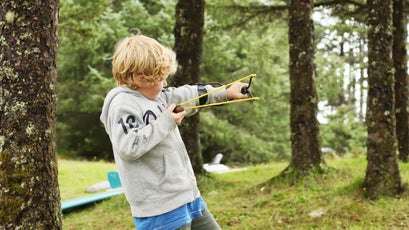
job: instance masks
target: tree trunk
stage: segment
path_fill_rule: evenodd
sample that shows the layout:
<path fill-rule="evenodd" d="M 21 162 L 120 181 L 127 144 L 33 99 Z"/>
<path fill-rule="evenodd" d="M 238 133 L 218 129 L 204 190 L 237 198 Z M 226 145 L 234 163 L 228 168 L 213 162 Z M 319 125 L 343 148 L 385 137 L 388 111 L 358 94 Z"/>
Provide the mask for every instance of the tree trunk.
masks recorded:
<path fill-rule="evenodd" d="M 28 2 L 18 1 L 1 1 L 0 6 L 0 40 L 0 69 L 2 81 L 1 90 L 2 96 L 0 102 L 1 107 L 0 114 L 1 127 L 0 140 L 0 229 L 62 229 L 59 188 L 58 190 L 58 174 L 55 137 L 56 97 L 56 71 L 58 8 L 59 4 L 58 0 L 40 0 Z"/>
<path fill-rule="evenodd" d="M 365 117 L 364 112 L 364 103 L 365 105 L 366 101 L 364 101 L 364 91 L 365 87 L 364 83 L 366 82 L 365 75 L 365 67 L 361 66 L 360 68 L 360 72 L 359 87 L 360 88 L 359 93 L 359 99 L 360 97 L 359 106 L 359 121 L 363 123 L 364 123 Z M 363 57 L 367 55 L 363 54 L 365 53 L 364 48 L 366 41 L 365 43 L 365 38 L 360 38 L 359 43 L 360 62 L 362 63 L 363 61 Z"/>
<path fill-rule="evenodd" d="M 403 10 L 404 4 L 404 0 L 395 0 L 393 3 L 393 43 L 393 60 L 395 71 L 395 92 L 396 130 L 396 134 L 398 143 L 399 159 L 405 162 L 408 162 L 409 152 L 409 127 L 408 102 L 409 95 L 408 88 L 407 59 L 407 54 L 406 45 L 407 41 L 406 18 L 406 14 Z"/>
<path fill-rule="evenodd" d="M 402 189 L 400 174 L 397 161 L 395 127 L 395 109 L 394 82 L 392 60 L 392 0 L 368 0 L 369 19 L 368 46 L 368 82 L 369 86 L 368 95 L 367 128 L 368 135 L 367 146 L 367 163 L 366 176 L 363 185 L 366 196 L 371 199 L 377 199 L 381 196 L 393 196 L 399 194 Z"/>
<path fill-rule="evenodd" d="M 313 170 L 321 170 L 321 167 L 324 162 L 321 150 L 319 127 L 317 116 L 317 109 L 318 98 L 316 90 L 315 81 L 313 25 L 312 17 L 313 1 L 305 0 L 291 0 L 289 8 L 289 34 L 290 56 L 290 73 L 291 95 L 290 101 L 291 103 L 290 117 L 291 135 L 291 144 L 292 150 L 291 161 L 289 167 L 295 169 L 299 176 L 303 176 Z"/>
<path fill-rule="evenodd" d="M 179 66 L 181 67 L 175 75 L 173 85 L 178 86 L 190 83 L 196 83 L 200 81 L 200 69 L 204 31 L 204 18 L 205 0 L 179 0 L 176 6 L 176 22 L 174 30 L 175 40 L 175 49 Z M 191 117 L 187 118 L 180 127 L 182 135 L 192 162 L 193 168 L 196 173 L 201 173 L 203 170 L 203 159 L 201 154 L 199 133 L 200 125 L 199 112 Z"/>

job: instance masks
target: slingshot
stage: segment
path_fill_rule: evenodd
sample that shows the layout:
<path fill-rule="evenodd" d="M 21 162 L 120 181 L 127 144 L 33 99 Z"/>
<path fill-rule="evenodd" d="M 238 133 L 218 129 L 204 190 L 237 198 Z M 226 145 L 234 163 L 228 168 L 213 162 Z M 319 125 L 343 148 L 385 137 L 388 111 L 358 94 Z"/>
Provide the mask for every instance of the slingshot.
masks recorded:
<path fill-rule="evenodd" d="M 192 98 L 177 105 L 175 109 L 176 112 L 179 112 L 185 110 L 199 109 L 200 108 L 215 106 L 220 105 L 229 104 L 248 101 L 252 101 L 259 100 L 259 97 L 253 97 L 253 96 L 249 88 L 250 88 L 251 84 L 253 78 L 256 77 L 256 74 L 251 74 L 246 76 L 222 86 L 215 88 L 212 90 L 206 93 L 194 98 Z M 199 99 L 213 93 L 217 91 L 225 88 L 237 82 L 240 82 L 247 79 L 250 79 L 249 82 L 248 86 L 241 89 L 241 93 L 244 94 L 248 94 L 249 98 L 239 99 L 221 102 L 200 105 L 183 108 L 183 105 L 185 105 L 191 102 Z"/>

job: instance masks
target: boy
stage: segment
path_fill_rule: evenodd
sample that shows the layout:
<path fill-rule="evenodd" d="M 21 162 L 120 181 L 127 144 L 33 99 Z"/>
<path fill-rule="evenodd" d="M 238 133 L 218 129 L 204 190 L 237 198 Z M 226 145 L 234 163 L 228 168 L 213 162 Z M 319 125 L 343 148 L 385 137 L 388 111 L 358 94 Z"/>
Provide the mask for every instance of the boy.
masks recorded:
<path fill-rule="evenodd" d="M 172 50 L 163 46 L 154 39 L 141 35 L 126 38 L 119 43 L 114 54 L 112 63 L 113 73 L 117 86 L 109 92 L 105 99 L 100 118 L 111 140 L 116 164 L 127 200 L 130 205 L 135 224 L 138 230 L 151 229 L 221 229 L 214 218 L 207 210 L 196 184 L 196 179 L 188 155 L 177 126 L 181 123 L 184 117 L 193 114 L 198 110 L 174 112 L 176 104 L 206 93 L 212 90 L 212 86 L 184 86 L 176 88 L 167 88 L 166 78 L 170 75 L 175 73 L 177 66 L 175 54 Z M 223 101 L 230 99 L 246 98 L 247 96 L 241 93 L 241 89 L 249 84 L 237 82 L 227 89 L 219 90 L 202 98 L 189 103 L 186 106 Z"/>

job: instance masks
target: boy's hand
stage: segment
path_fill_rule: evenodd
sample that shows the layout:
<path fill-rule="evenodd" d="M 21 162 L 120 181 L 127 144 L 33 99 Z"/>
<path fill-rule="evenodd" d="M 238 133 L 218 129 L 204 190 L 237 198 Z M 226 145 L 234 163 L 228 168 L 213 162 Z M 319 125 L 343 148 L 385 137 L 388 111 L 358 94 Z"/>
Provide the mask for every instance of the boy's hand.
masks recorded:
<path fill-rule="evenodd" d="M 243 94 L 241 91 L 242 88 L 248 87 L 248 85 L 247 83 L 237 82 L 233 84 L 228 88 L 226 90 L 227 97 L 230 101 L 230 99 L 241 99 L 249 97 L 246 95 L 248 94 Z"/>
<path fill-rule="evenodd" d="M 176 112 L 173 112 L 176 107 L 176 104 L 171 104 L 165 111 L 169 116 L 173 118 L 173 119 L 177 125 L 180 125 L 187 112 L 183 110 L 183 111 L 175 113 Z"/>

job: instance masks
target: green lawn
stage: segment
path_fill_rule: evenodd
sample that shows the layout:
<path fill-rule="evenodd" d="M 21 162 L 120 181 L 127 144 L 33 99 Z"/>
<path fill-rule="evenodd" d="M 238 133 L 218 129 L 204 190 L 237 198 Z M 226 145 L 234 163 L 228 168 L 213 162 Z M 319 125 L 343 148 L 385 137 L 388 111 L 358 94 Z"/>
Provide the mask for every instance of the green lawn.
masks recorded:
<path fill-rule="evenodd" d="M 70 199 L 81 196 L 88 195 L 85 191 L 86 188 L 93 184 L 103 181 L 107 180 L 107 171 L 116 171 L 116 166 L 112 163 L 100 162 L 78 161 L 60 159 L 58 163 L 59 163 L 59 180 L 61 196 L 61 199 L 64 200 Z"/>
<path fill-rule="evenodd" d="M 359 189 L 365 175 L 366 163 L 363 158 L 348 158 L 326 159 L 327 165 L 332 169 L 322 177 L 309 178 L 302 182 L 295 185 L 290 185 L 285 182 L 275 184 L 271 189 L 254 189 L 257 185 L 278 174 L 287 166 L 287 162 L 260 165 L 248 168 L 247 170 L 224 174 L 217 174 L 210 176 L 202 176 L 198 178 L 199 185 L 209 208 L 219 222 L 223 229 L 409 229 L 409 197 L 407 192 L 400 197 L 382 199 L 378 201 L 368 201 L 362 197 Z M 123 195 L 121 195 L 75 211 L 64 214 L 64 229 L 135 229 L 128 205 Z M 60 185 L 62 200 L 84 195 L 84 189 L 90 185 L 101 181 L 106 180 L 106 173 L 111 170 L 115 170 L 115 165 L 110 163 L 60 160 Z M 406 180 L 409 176 L 409 164 L 400 164 L 402 178 Z"/>

